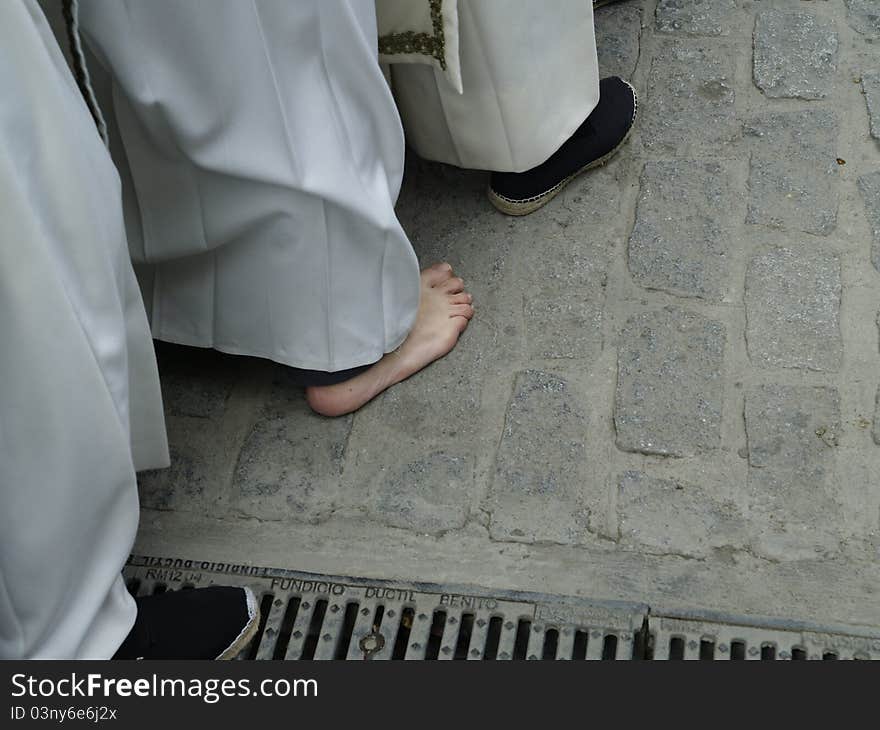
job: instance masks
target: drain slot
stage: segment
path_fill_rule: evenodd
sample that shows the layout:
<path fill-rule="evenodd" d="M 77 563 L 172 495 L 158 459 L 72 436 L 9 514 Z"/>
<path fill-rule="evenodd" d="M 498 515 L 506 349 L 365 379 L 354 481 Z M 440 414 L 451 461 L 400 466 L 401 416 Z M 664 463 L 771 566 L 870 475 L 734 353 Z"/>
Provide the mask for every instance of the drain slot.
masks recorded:
<path fill-rule="evenodd" d="M 415 616 L 414 611 L 410 606 L 403 609 L 403 610 L 392 654 L 392 659 L 404 659 L 405 657 Z"/>
<path fill-rule="evenodd" d="M 706 639 L 700 639 L 700 651 L 699 656 L 700 660 L 715 660 L 715 644 L 713 641 Z"/>
<path fill-rule="evenodd" d="M 455 648 L 453 659 L 458 660 L 462 660 L 467 659 L 470 644 L 474 621 L 474 615 L 470 613 L 466 613 L 461 616 L 458 637 Z"/>
<path fill-rule="evenodd" d="M 273 595 L 267 593 L 262 596 L 260 602 L 260 619 L 256 635 L 247 653 L 246 659 L 255 659 L 259 650 L 265 630 L 274 597 Z"/>
<path fill-rule="evenodd" d="M 281 624 L 277 640 L 272 655 L 272 660 L 279 660 L 284 659 L 285 653 L 288 647 L 298 612 L 301 601 L 300 597 L 293 597 L 288 601 Z"/>
<path fill-rule="evenodd" d="M 324 599 L 316 601 L 309 625 L 301 656 L 302 659 L 310 659 L 314 658 L 320 637 L 321 631 L 328 605 L 328 601 Z"/>
<path fill-rule="evenodd" d="M 745 642 L 741 641 L 732 641 L 730 648 L 730 660 L 746 660 L 746 651 Z"/>
<path fill-rule="evenodd" d="M 553 628 L 546 631 L 544 638 L 544 643 L 541 658 L 543 660 L 554 660 L 556 659 L 559 642 L 559 631 Z"/>
<path fill-rule="evenodd" d="M 613 660 L 617 658 L 618 637 L 612 634 L 605 636 L 603 643 L 602 660 Z"/>
<path fill-rule="evenodd" d="M 514 644 L 513 655 L 513 660 L 522 660 L 526 658 L 531 626 L 531 622 L 525 619 L 521 619 L 517 626 L 517 630 Z"/>
<path fill-rule="evenodd" d="M 438 659 L 447 616 L 445 611 L 436 611 L 434 612 L 424 659 L 430 660 L 434 660 Z"/>
<path fill-rule="evenodd" d="M 489 621 L 483 660 L 497 660 L 498 654 L 503 626 L 503 621 L 502 617 L 496 615 L 491 617 Z"/>
<path fill-rule="evenodd" d="M 578 630 L 575 634 L 571 658 L 573 660 L 585 660 L 587 652 L 589 637 L 588 631 Z"/>

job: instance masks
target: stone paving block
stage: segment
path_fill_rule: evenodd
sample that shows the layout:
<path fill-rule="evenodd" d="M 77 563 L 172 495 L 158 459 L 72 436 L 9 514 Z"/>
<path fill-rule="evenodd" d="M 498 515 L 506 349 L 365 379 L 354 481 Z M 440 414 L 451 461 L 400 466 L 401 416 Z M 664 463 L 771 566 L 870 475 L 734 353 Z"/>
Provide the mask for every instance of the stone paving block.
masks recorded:
<path fill-rule="evenodd" d="M 749 356 L 753 363 L 762 367 L 804 368 L 809 370 L 836 372 L 841 365 L 843 346 L 840 327 L 841 267 L 837 254 L 812 251 L 795 251 L 788 249 L 777 249 L 751 258 L 747 269 L 745 297 L 747 324 L 746 338 Z"/>
<path fill-rule="evenodd" d="M 171 461 L 169 468 L 144 472 L 137 476 L 141 506 L 152 509 L 204 512 L 216 514 L 225 510 L 231 456 L 227 452 L 227 423 L 230 419 L 228 408 L 230 397 L 243 368 L 248 370 L 248 364 L 240 359 L 210 350 L 185 347 L 158 342 L 156 346 Z"/>
<path fill-rule="evenodd" d="M 700 486 L 690 483 L 654 477 L 640 471 L 629 471 L 622 474 L 618 482 L 618 497 L 619 533 L 622 542 L 643 548 L 652 553 L 684 555 L 694 557 L 708 557 L 712 552 L 712 548 L 730 545 L 742 545 L 747 543 L 743 517 L 738 507 L 730 500 L 722 500 Z"/>
<path fill-rule="evenodd" d="M 224 411 L 233 386 L 233 381 L 222 374 L 217 378 L 218 373 L 210 371 L 203 375 L 164 374 L 161 381 L 163 400 L 166 412 L 171 416 L 185 416 L 209 419 L 220 417 Z"/>
<path fill-rule="evenodd" d="M 468 518 L 472 492 L 474 466 L 472 457 L 453 455 L 444 451 L 433 451 L 411 462 L 389 466 L 370 501 L 369 512 L 374 518 L 389 525 L 423 533 L 438 533 L 462 528 Z"/>
<path fill-rule="evenodd" d="M 841 530 L 839 506 L 833 496 L 837 486 L 834 480 L 835 453 L 841 431 L 839 393 L 834 387 L 763 385 L 746 392 L 745 423 L 748 442 L 750 521 L 757 533 L 756 541 L 761 552 L 771 557 L 793 559 L 836 550 Z"/>
<path fill-rule="evenodd" d="M 211 489 L 212 481 L 211 477 L 212 467 L 211 461 L 206 456 L 204 445 L 193 448 L 193 436 L 187 429 L 182 432 L 170 423 L 168 425 L 170 466 L 166 469 L 144 471 L 137 475 L 139 497 L 141 508 L 160 510 L 174 510 L 193 511 L 204 505 L 206 491 Z"/>
<path fill-rule="evenodd" d="M 567 380 L 543 372 L 527 371 L 517 375 L 512 396 L 508 405 L 503 433 L 497 453 L 494 477 L 485 507 L 490 513 L 490 535 L 498 540 L 582 543 L 588 538 L 589 504 L 588 484 L 600 483 L 587 444 L 588 412 L 582 399 Z"/>
<path fill-rule="evenodd" d="M 648 82 L 647 101 L 639 107 L 643 117 L 640 131 L 642 143 L 647 149 L 677 156 L 721 155 L 729 144 L 737 138 L 739 132 L 735 118 L 734 66 L 733 55 L 705 47 L 681 44 L 664 44 L 653 57 Z"/>
<path fill-rule="evenodd" d="M 880 171 L 859 177 L 858 186 L 865 203 L 866 215 L 872 234 L 873 239 L 871 253 L 871 258 L 875 268 L 880 272 Z"/>
<path fill-rule="evenodd" d="M 810 13 L 772 10 L 758 14 L 753 37 L 753 75 L 755 83 L 769 98 L 784 98 L 823 99 L 832 91 L 837 64 L 838 40 L 833 21 Z"/>
<path fill-rule="evenodd" d="M 529 353 L 536 358 L 576 358 L 594 360 L 602 351 L 602 327 L 606 285 L 608 251 L 617 236 L 606 228 L 598 227 L 592 229 L 588 238 L 578 240 L 563 236 L 539 236 L 530 250 L 523 252 L 524 270 L 528 272 L 529 285 L 523 291 L 523 309 Z"/>
<path fill-rule="evenodd" d="M 386 391 L 355 415 L 350 441 L 350 455 L 343 504 L 354 509 L 365 508 L 373 520 L 393 526 L 434 533 L 462 527 L 469 511 L 471 499 L 478 487 L 475 481 L 475 463 L 482 450 L 489 449 L 488 459 L 498 435 L 486 431 L 484 424 L 488 414 L 496 413 L 499 421 L 505 403 L 483 402 L 483 390 L 499 377 L 498 372 L 513 360 L 511 348 L 522 340 L 506 335 L 482 312 L 473 320 L 455 349 L 427 369 Z"/>
<path fill-rule="evenodd" d="M 729 183 L 730 167 L 719 162 L 681 161 L 646 162 L 642 178 L 635 224 L 629 239 L 628 266 L 636 282 L 647 288 L 663 290 L 677 295 L 715 300 L 723 299 L 728 285 L 730 234 L 736 209 L 736 194 Z"/>
<path fill-rule="evenodd" d="M 516 263 L 513 274 L 522 284 L 516 288 L 525 327 L 526 356 L 543 359 L 572 358 L 594 360 L 602 350 L 602 325 L 609 260 L 621 235 L 614 222 L 619 215 L 621 192 L 626 184 L 620 177 L 618 167 L 607 167 L 572 181 L 553 202 L 531 215 L 515 221 L 515 227 L 510 229 L 512 258 Z M 498 313 L 508 322 L 516 321 L 509 309 Z"/>
<path fill-rule="evenodd" d="M 632 79 L 637 63 L 640 49 L 641 21 L 641 9 L 627 3 L 617 3 L 597 10 L 595 14 L 595 30 L 600 76 L 617 75 L 625 79 Z"/>
<path fill-rule="evenodd" d="M 869 119 L 871 137 L 880 140 L 880 72 L 863 72 L 861 78 L 862 89 L 865 96 Z"/>
<path fill-rule="evenodd" d="M 746 124 L 744 130 L 752 142 L 748 188 L 749 192 L 747 222 L 778 228 L 785 228 L 820 235 L 827 235 L 835 229 L 837 222 L 839 177 L 836 148 L 838 133 L 838 122 L 834 113 L 826 110 L 808 110 L 804 111 L 765 114 Z"/>
<path fill-rule="evenodd" d="M 724 326 L 701 315 L 673 307 L 635 315 L 628 321 L 621 337 L 618 359 L 618 376 L 614 417 L 617 447 L 627 451 L 682 457 L 697 454 L 719 446 L 723 390 L 722 377 L 723 356 L 726 336 Z"/>
<path fill-rule="evenodd" d="M 706 36 L 718 36 L 729 34 L 730 14 L 735 7 L 734 0 L 659 0 L 656 10 L 656 30 L 663 32 L 670 32 Z"/>
<path fill-rule="evenodd" d="M 460 438 L 467 441 L 477 435 L 480 429 L 480 412 L 482 405 L 482 390 L 486 367 L 503 359 L 504 336 L 494 331 L 485 318 L 475 317 L 453 350 L 426 370 L 385 391 L 357 415 L 356 429 L 368 433 L 382 429 L 399 442 L 408 441 L 421 445 L 427 441 L 439 441 L 452 438 Z"/>
<path fill-rule="evenodd" d="M 876 0 L 845 0 L 847 11 L 847 18 L 850 25 L 855 31 L 869 39 L 875 39 L 880 38 L 880 6 Z"/>
<path fill-rule="evenodd" d="M 330 419 L 315 415 L 306 404 L 302 389 L 295 385 L 288 374 L 281 372 L 276 379 L 262 412 L 244 442 L 233 476 L 233 499 L 238 510 L 246 515 L 267 520 L 294 520 L 314 523 L 328 517 L 336 505 L 347 441 L 351 427 L 352 416 Z"/>
<path fill-rule="evenodd" d="M 249 364 L 241 359 L 206 349 L 185 347 L 157 342 L 156 351 L 160 373 L 164 408 L 167 416 L 172 417 L 180 416 L 210 419 L 221 419 L 230 395 L 242 368 L 248 369 Z"/>

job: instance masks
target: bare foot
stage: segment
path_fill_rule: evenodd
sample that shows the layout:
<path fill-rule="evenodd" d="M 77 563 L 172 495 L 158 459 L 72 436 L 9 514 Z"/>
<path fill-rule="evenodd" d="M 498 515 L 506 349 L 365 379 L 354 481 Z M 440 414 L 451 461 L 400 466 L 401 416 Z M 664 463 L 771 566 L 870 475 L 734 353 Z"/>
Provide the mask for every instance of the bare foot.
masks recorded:
<path fill-rule="evenodd" d="M 421 291 L 419 308 L 415 325 L 402 345 L 395 351 L 384 356 L 380 361 L 364 372 L 347 381 L 335 385 L 310 387 L 306 389 L 307 402 L 314 411 L 325 416 L 340 416 L 356 410 L 387 388 L 405 379 L 450 352 L 474 314 L 471 295 L 465 292 L 462 280 L 454 276 L 450 264 L 440 263 L 427 268 L 421 272 Z"/>

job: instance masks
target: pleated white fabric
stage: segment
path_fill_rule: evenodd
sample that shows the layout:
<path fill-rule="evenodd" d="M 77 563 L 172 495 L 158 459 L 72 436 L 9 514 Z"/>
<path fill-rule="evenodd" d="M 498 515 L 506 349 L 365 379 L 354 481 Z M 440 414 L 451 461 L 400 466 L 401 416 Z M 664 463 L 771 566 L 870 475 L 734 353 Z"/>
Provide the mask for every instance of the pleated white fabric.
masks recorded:
<path fill-rule="evenodd" d="M 403 172 L 404 141 L 400 120 L 377 61 L 377 35 L 374 3 L 361 0 L 216 0 L 206 3 L 171 0 L 82 0 L 80 18 L 86 39 L 112 75 L 115 112 L 133 179 L 139 220 L 128 221 L 133 258 L 154 265 L 146 277 L 152 332 L 158 339 L 272 359 L 298 368 L 335 371 L 372 363 L 400 345 L 414 323 L 419 297 L 418 261 L 393 211 Z"/>
<path fill-rule="evenodd" d="M 458 0 L 458 39 L 463 93 L 459 93 L 442 72 L 426 65 L 391 65 L 392 83 L 405 128 L 407 141 L 421 157 L 466 168 L 518 173 L 542 163 L 563 144 L 595 108 L 599 98 L 599 79 L 591 0 Z"/>
<path fill-rule="evenodd" d="M 105 658 L 112 655 L 134 622 L 135 607 L 122 582 L 121 571 L 133 543 L 138 517 L 135 469 L 167 466 L 168 455 L 156 365 L 141 297 L 128 255 L 122 213 L 119 178 L 43 15 L 34 0 L 6 0 L 0 4 L 0 424 L 0 658 Z"/>

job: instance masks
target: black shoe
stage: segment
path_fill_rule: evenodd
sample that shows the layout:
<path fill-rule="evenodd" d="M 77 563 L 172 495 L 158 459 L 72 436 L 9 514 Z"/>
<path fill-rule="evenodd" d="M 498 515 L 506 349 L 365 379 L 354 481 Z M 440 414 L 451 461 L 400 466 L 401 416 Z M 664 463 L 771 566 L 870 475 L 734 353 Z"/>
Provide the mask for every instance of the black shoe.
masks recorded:
<path fill-rule="evenodd" d="M 260 618 L 259 609 L 253 592 L 248 588 L 212 586 L 207 588 L 175 591 L 136 598 L 138 612 L 135 624 L 113 659 L 231 659 L 245 649 L 257 632 Z"/>
<path fill-rule="evenodd" d="M 593 9 L 595 10 L 618 1 L 619 0 L 593 0 Z"/>
<path fill-rule="evenodd" d="M 608 77 L 600 81 L 600 95 L 598 104 L 586 120 L 564 144 L 547 160 L 539 166 L 520 173 L 491 172 L 488 195 L 490 202 L 502 212 L 511 215 L 526 215 L 540 208 L 550 200 L 575 176 L 592 168 L 605 164 L 624 143 L 632 130 L 637 112 L 637 95 L 632 86 L 618 77 Z"/>

